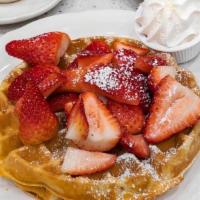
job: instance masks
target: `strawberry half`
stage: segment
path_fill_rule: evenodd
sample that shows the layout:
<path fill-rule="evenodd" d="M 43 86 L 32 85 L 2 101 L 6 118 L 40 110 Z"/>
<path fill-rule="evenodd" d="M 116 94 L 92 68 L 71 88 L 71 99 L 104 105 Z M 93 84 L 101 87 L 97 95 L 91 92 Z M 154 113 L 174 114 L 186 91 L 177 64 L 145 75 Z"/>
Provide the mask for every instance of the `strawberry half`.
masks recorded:
<path fill-rule="evenodd" d="M 154 95 L 153 103 L 152 103 L 150 111 L 150 115 L 147 121 L 145 130 L 144 132 L 146 140 L 150 143 L 158 143 L 163 141 L 169 138 L 173 135 L 178 133 L 183 130 L 194 125 L 200 117 L 200 99 L 193 91 L 186 87 L 182 85 L 173 78 L 167 75 L 159 84 L 157 89 Z"/>
<path fill-rule="evenodd" d="M 16 57 L 25 61 L 29 64 L 31 65 L 46 64 L 53 65 L 57 65 L 59 62 L 61 57 L 63 56 L 67 49 L 70 43 L 70 39 L 68 35 L 64 33 L 60 32 L 49 32 L 32 38 L 20 40 L 16 40 L 9 42 L 6 46 L 6 50 L 9 55 Z"/>
<path fill-rule="evenodd" d="M 119 124 L 116 118 L 114 118 L 110 112 L 103 103 L 99 100 L 95 94 L 87 92 L 80 95 L 80 100 L 76 103 L 71 112 L 68 121 L 68 127 L 67 125 L 68 130 L 66 136 L 66 138 L 71 140 L 75 143 L 81 148 L 86 150 L 97 151 L 108 151 L 115 147 L 119 140 L 121 136 L 121 132 Z M 86 130 L 85 128 L 86 121 L 89 127 L 88 134 L 86 138 L 81 140 L 82 132 Z M 83 113 L 84 110 L 84 115 Z M 78 115 L 78 120 L 77 118 Z"/>
<path fill-rule="evenodd" d="M 143 128 L 145 120 L 145 116 L 141 107 L 139 106 L 133 106 L 124 104 L 120 104 L 116 102 L 110 100 L 109 99 L 107 107 L 111 112 L 118 120 L 120 124 L 121 129 L 123 133 L 135 134 L 141 131 Z"/>
<path fill-rule="evenodd" d="M 25 91 L 22 97 L 17 101 L 16 106 L 16 111 L 19 118 L 20 128 L 19 136 L 21 140 L 24 144 L 28 144 L 33 145 L 42 143 L 51 139 L 56 135 L 58 128 L 58 122 L 56 117 L 51 111 L 47 103 L 37 87 L 35 87 L 33 83 L 29 82 L 26 87 Z"/>
<path fill-rule="evenodd" d="M 152 55 L 145 55 L 147 56 L 138 57 L 135 62 L 135 68 L 139 69 L 140 70 L 145 73 L 149 73 L 153 67 L 158 66 L 165 66 L 167 64 L 165 60 L 158 56 Z"/>
<path fill-rule="evenodd" d="M 157 66 L 159 67 L 155 67 L 152 69 L 148 78 L 148 84 L 151 90 L 152 91 L 154 92 L 156 90 L 157 86 L 162 79 L 166 76 L 169 75 L 174 78 L 175 78 L 176 74 L 176 70 L 175 67 L 171 66 Z"/>
<path fill-rule="evenodd" d="M 72 175 L 86 175 L 104 171 L 110 168 L 114 165 L 116 160 L 116 156 L 110 154 L 98 152 L 91 152 L 83 150 L 77 149 L 70 147 L 68 147 L 64 157 L 64 161 L 61 168 L 62 172 Z"/>
<path fill-rule="evenodd" d="M 144 135 L 136 135 L 124 134 L 121 139 L 120 142 L 123 147 L 129 152 L 134 154 L 138 157 L 144 159 L 148 158 L 150 155 L 150 150 L 148 145 L 143 136 Z"/>
<path fill-rule="evenodd" d="M 134 45 L 127 44 L 126 42 L 122 41 L 115 41 L 113 44 L 114 51 L 115 50 L 119 50 L 123 49 L 130 50 L 134 52 L 138 55 L 140 56 L 145 55 L 149 52 L 149 49 L 141 47 Z"/>
<path fill-rule="evenodd" d="M 49 76 L 49 74 L 56 73 L 60 73 L 60 69 L 58 67 L 49 65 L 39 65 L 25 71 L 14 80 L 9 86 L 7 95 L 9 99 L 10 100 L 14 102 L 15 102 L 23 95 L 28 81 L 32 81 L 35 85 L 37 85 L 42 82 L 45 78 Z"/>
<path fill-rule="evenodd" d="M 78 99 L 78 95 L 74 93 L 62 93 L 64 94 L 59 94 L 52 96 L 48 99 L 48 103 L 50 107 L 50 109 L 54 112 L 58 112 L 64 110 L 65 110 L 65 105 L 69 103 L 70 104 L 74 105 Z"/>

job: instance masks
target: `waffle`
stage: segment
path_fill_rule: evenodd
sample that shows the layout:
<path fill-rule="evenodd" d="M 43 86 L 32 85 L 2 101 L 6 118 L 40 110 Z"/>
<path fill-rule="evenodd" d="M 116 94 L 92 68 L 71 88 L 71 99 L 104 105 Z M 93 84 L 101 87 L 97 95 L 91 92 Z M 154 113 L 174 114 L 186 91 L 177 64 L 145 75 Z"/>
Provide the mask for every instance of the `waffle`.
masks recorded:
<path fill-rule="evenodd" d="M 113 150 L 118 156 L 115 165 L 107 171 L 86 176 L 79 176 L 75 177 L 68 175 L 62 173 L 59 167 L 63 159 L 64 153 L 67 147 L 74 145 L 67 141 L 64 137 L 65 130 L 60 130 L 56 138 L 48 142 L 35 146 L 26 146 L 22 145 L 18 137 L 18 122 L 14 112 L 14 106 L 6 99 L 6 93 L 8 85 L 15 76 L 23 71 L 24 64 L 13 71 L 9 77 L 1 84 L 0 99 L 0 166 L 0 174 L 5 177 L 12 180 L 23 190 L 31 193 L 43 200 L 131 200 L 152 200 L 179 184 L 183 179 L 184 172 L 188 169 L 199 152 L 200 146 L 200 123 L 197 123 L 193 128 L 187 129 L 168 140 L 157 145 L 150 145 L 151 155 L 149 159 L 144 160 L 140 160 L 132 154 L 125 152 L 119 147 Z M 168 54 L 151 51 L 152 54 L 158 54 L 167 60 L 167 64 L 176 68 L 177 72 L 176 79 L 182 84 L 193 90 L 196 94 L 200 96 L 200 91 L 192 74 L 178 66 L 173 58 Z M 71 46 L 62 62 L 65 63 L 71 61 L 76 53 L 90 42 L 91 38 L 73 40 Z M 104 38 L 111 44 L 114 38 Z M 132 43 L 141 44 L 133 40 L 127 40 Z"/>

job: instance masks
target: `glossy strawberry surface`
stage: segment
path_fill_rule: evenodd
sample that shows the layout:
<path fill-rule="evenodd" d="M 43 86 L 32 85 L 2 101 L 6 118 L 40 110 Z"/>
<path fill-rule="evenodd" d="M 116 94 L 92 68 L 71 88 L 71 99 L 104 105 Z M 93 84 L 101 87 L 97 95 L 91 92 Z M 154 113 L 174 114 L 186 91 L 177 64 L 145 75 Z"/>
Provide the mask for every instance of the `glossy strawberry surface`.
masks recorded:
<path fill-rule="evenodd" d="M 67 34 L 60 32 L 49 32 L 32 38 L 20 40 L 16 40 L 9 42 L 6 46 L 6 50 L 9 55 L 19 58 L 25 61 L 29 64 L 32 65 L 45 64 L 56 65 L 59 63 L 60 57 L 62 57 L 67 49 L 69 45 L 70 41 L 69 37 Z"/>
<path fill-rule="evenodd" d="M 22 97 L 17 101 L 16 106 L 16 112 L 19 118 L 20 127 L 18 128 L 20 129 L 19 136 L 23 143 L 25 144 L 29 144 L 33 145 L 42 143 L 51 139 L 57 134 L 58 128 L 58 122 L 56 117 L 52 112 L 48 104 L 40 92 L 38 88 L 34 86 L 35 85 L 31 82 L 27 84 L 25 91 Z"/>

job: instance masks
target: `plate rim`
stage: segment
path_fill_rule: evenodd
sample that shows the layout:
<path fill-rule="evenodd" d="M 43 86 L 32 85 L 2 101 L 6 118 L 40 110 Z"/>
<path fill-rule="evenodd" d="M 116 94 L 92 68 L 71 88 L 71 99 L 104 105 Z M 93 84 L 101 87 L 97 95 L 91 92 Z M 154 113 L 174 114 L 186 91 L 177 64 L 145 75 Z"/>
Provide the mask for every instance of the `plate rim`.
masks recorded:
<path fill-rule="evenodd" d="M 34 24 L 39 22 L 40 20 L 41 22 L 52 18 L 61 17 L 69 15 L 75 15 L 79 14 L 78 15 L 91 13 L 98 14 L 104 12 L 114 12 L 124 14 L 128 14 L 128 13 L 132 14 L 135 13 L 135 10 L 118 9 L 88 9 L 89 10 L 75 11 L 70 11 L 66 13 L 51 15 L 53 16 L 47 16 L 28 23 L 14 30 L 12 30 L 4 34 L 0 37 L 0 44 L 2 39 L 3 38 L 9 34 L 13 33 L 11 32 L 20 31 L 22 29 L 23 29 L 31 25 L 35 25 Z M 54 0 L 57 1 L 58 3 L 63 0 Z M 0 20 L 0 26 L 1 24 L 1 18 Z"/>
<path fill-rule="evenodd" d="M 41 15 L 55 7 L 56 5 L 62 1 L 63 0 L 52 0 L 52 2 L 48 3 L 47 6 L 44 6 L 39 9 L 38 10 L 34 12 L 28 13 L 21 15 L 20 15 L 16 17 L 7 17 L 2 19 L 1 17 L 0 21 L 0 25 L 5 25 L 12 24 L 25 21 Z"/>

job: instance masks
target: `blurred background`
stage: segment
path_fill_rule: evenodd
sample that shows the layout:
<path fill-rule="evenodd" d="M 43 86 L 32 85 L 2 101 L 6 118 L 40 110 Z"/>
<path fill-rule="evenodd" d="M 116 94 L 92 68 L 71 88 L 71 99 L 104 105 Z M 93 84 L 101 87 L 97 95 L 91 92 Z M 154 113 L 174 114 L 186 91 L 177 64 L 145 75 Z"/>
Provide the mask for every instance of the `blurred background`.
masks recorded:
<path fill-rule="evenodd" d="M 138 4 L 142 1 L 140 0 L 62 0 L 58 5 L 48 12 L 36 18 L 23 22 L 14 24 L 6 25 L 0 25 L 0 36 L 9 31 L 11 31 L 24 25 L 30 22 L 44 17 L 51 16 L 56 14 L 60 14 L 64 13 L 81 11 L 95 9 L 118 9 L 131 10 L 135 10 L 138 6 Z M 1 3 L 0 5 L 1 7 Z"/>

